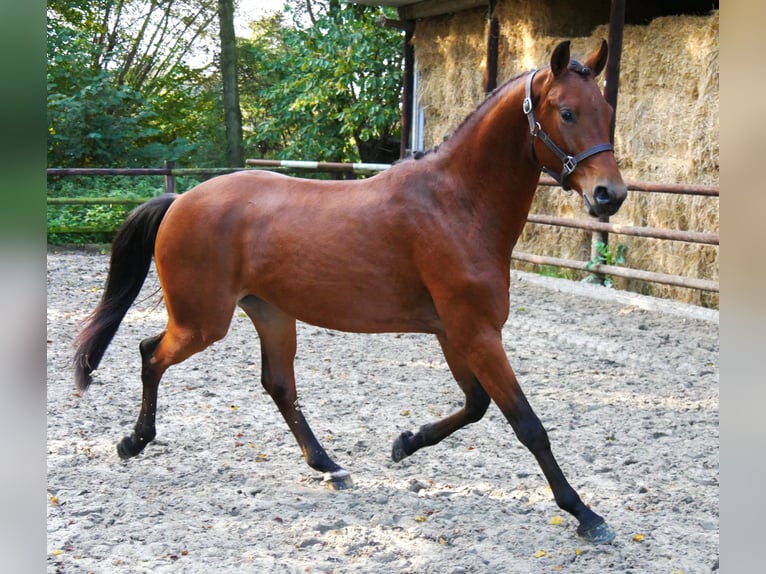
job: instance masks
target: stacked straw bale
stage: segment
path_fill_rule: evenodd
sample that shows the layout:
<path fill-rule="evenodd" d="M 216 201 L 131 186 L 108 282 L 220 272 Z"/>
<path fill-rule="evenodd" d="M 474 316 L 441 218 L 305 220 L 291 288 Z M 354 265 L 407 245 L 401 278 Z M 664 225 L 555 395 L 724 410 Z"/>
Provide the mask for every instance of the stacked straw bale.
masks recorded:
<path fill-rule="evenodd" d="M 627 25 L 624 30 L 615 140 L 616 153 L 624 179 L 662 183 L 718 184 L 719 77 L 718 58 L 718 10 L 704 16 L 673 16 L 656 18 L 646 25 Z M 414 41 L 420 77 L 420 98 L 426 105 L 425 146 L 435 145 L 452 132 L 482 100 L 486 56 L 487 10 L 477 9 L 418 22 Z M 558 0 L 543 2 L 532 0 L 499 0 L 495 9 L 501 28 L 498 82 L 522 72 L 547 65 L 551 51 L 560 40 L 571 39 L 573 57 L 583 58 L 608 37 L 608 11 L 603 10 L 605 3 L 588 0 L 575 4 Z M 632 192 L 620 212 L 611 219 L 616 223 L 696 231 L 719 232 L 718 198 Z M 718 280 L 718 247 L 612 235 L 609 242 L 626 244 L 628 265 L 639 269 Z M 584 260 L 590 259 L 591 236 L 590 232 L 528 224 L 516 248 L 520 251 Z M 531 212 L 584 217 L 581 198 L 560 189 L 540 187 Z M 616 279 L 618 287 L 717 308 L 718 295 L 687 289 Z"/>
<path fill-rule="evenodd" d="M 486 14 L 484 10 L 470 10 L 450 16 L 423 20 L 418 22 L 414 39 L 419 80 L 419 98 L 425 105 L 425 136 L 426 148 L 437 144 L 459 126 L 462 121 L 484 98 L 483 85 L 486 62 L 485 36 Z"/>

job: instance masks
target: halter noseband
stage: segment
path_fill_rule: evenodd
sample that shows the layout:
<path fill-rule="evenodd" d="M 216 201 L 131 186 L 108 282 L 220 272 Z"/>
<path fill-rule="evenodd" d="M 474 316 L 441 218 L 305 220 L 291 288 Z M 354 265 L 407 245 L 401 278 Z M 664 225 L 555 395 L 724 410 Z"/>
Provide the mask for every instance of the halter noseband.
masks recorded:
<path fill-rule="evenodd" d="M 525 97 L 523 101 L 523 110 L 528 120 L 531 134 L 529 149 L 530 157 L 534 163 L 538 163 L 534 150 L 534 138 L 538 137 L 562 162 L 563 166 L 560 175 L 547 167 L 541 165 L 541 170 L 545 172 L 558 182 L 567 191 L 571 189 L 566 182 L 567 178 L 576 168 L 580 162 L 593 155 L 606 151 L 613 151 L 613 145 L 609 143 L 598 144 L 579 154 L 572 156 L 561 150 L 542 128 L 541 124 L 535 119 L 532 97 L 532 82 L 537 70 L 533 70 L 527 77 Z"/>

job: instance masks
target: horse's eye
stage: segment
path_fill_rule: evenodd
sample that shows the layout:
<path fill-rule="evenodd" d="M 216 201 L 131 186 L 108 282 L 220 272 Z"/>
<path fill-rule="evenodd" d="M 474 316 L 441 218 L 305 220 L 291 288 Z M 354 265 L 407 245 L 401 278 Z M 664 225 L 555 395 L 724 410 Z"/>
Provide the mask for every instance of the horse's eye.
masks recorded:
<path fill-rule="evenodd" d="M 572 111 L 568 109 L 563 109 L 560 113 L 562 119 L 566 122 L 573 122 L 574 120 L 574 115 Z"/>

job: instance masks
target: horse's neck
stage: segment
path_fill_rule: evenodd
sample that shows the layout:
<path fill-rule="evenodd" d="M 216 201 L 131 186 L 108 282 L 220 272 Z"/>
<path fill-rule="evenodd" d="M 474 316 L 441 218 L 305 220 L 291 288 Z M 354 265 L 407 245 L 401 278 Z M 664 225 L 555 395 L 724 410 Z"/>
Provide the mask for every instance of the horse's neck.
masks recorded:
<path fill-rule="evenodd" d="M 460 180 L 464 182 L 463 189 L 456 192 L 470 195 L 471 204 L 485 208 L 488 225 L 495 223 L 504 234 L 503 241 L 512 248 L 521 232 L 536 189 L 540 171 L 538 166 L 530 159 L 528 147 L 529 129 L 527 119 L 522 110 L 525 76 L 521 76 L 504 86 L 491 96 L 491 100 L 484 103 L 444 145 L 440 152 L 448 156 L 448 165 L 461 175 Z"/>

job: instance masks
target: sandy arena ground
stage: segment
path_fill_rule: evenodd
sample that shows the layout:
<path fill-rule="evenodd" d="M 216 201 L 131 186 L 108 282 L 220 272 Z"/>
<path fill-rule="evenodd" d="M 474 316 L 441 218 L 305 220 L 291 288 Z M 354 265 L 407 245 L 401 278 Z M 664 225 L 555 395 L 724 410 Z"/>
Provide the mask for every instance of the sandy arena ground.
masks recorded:
<path fill-rule="evenodd" d="M 580 495 L 617 531 L 614 543 L 594 547 L 576 536 L 576 521 L 558 509 L 533 457 L 519 443 L 494 404 L 483 420 L 396 464 L 389 459 L 392 441 L 400 434 L 458 409 L 463 400 L 431 335 L 349 335 L 300 324 L 296 371 L 301 407 L 331 456 L 353 474 L 354 490 L 328 491 L 304 461 L 276 407 L 260 386 L 260 349 L 250 321 L 238 311 L 227 338 L 166 373 L 160 387 L 157 439 L 137 459 L 119 460 L 114 444 L 132 429 L 141 401 L 139 341 L 162 330 L 165 316 L 153 272 L 110 347 L 87 395 L 77 396 L 70 366 L 77 325 L 99 300 L 109 256 L 81 251 L 50 251 L 47 258 L 48 572 L 149 573 L 181 572 L 370 573 L 634 573 L 699 574 L 718 570 L 719 516 L 718 312 L 514 272 L 511 291 L 511 313 L 504 332 L 505 347 L 528 397 L 546 427 L 561 467 Z"/>

